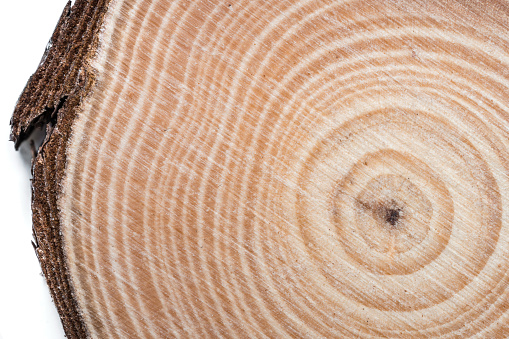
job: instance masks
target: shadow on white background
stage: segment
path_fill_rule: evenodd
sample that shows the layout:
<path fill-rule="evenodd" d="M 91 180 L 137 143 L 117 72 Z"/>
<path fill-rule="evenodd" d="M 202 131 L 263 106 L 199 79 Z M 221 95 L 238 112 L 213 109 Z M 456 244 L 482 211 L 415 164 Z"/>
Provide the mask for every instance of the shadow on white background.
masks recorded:
<path fill-rule="evenodd" d="M 66 4 L 67 0 L 25 0 L 23 1 L 3 1 L 0 14 L 1 49 L 0 58 L 0 149 L 1 192 L 0 209 L 2 220 L 0 224 L 0 339 L 57 339 L 65 337 L 56 309 L 53 304 L 38 262 L 31 244 L 32 238 L 30 200 L 30 147 L 24 144 L 20 152 L 15 152 L 13 143 L 9 141 L 10 128 L 9 122 L 16 102 L 30 76 L 37 68 L 51 35 Z"/>

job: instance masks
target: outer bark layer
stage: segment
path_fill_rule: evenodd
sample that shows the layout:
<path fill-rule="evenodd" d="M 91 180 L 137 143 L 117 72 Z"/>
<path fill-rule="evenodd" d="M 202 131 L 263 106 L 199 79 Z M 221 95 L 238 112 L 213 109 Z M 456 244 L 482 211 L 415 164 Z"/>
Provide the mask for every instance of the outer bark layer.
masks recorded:
<path fill-rule="evenodd" d="M 12 129 L 11 139 L 15 142 L 16 147 L 36 128 L 46 126 L 46 137 L 33 162 L 32 201 L 33 224 L 36 252 L 55 304 L 60 315 L 66 334 L 69 338 L 83 338 L 87 336 L 87 331 L 74 296 L 74 292 L 70 280 L 63 248 L 60 225 L 60 213 L 57 202 L 61 192 L 61 181 L 65 174 L 67 145 L 78 107 L 94 84 L 95 75 L 88 65 L 88 61 L 93 57 L 98 43 L 98 34 L 110 0 L 77 0 L 72 9 L 70 0 L 64 10 L 48 45 L 37 71 L 32 75 L 18 101 L 11 121 Z"/>

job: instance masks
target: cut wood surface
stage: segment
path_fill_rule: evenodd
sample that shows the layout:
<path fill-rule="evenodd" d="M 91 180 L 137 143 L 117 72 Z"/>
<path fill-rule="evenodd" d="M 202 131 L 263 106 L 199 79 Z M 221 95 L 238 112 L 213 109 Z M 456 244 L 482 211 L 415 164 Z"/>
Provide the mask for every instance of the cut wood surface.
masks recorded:
<path fill-rule="evenodd" d="M 46 125 L 47 136 L 34 161 L 33 214 L 36 251 L 69 338 L 269 337 L 342 338 L 506 338 L 509 334 L 509 3 L 505 1 L 317 0 L 289 1 L 79 0 L 65 9 L 44 59 L 20 98 L 12 120 L 12 139 L 18 144 L 37 126 Z"/>

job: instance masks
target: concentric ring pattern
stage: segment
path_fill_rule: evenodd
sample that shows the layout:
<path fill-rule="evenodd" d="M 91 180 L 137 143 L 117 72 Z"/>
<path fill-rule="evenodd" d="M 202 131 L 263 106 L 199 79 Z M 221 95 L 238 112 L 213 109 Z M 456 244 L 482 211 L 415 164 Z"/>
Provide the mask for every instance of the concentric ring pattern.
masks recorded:
<path fill-rule="evenodd" d="M 508 181 L 509 73 L 508 5 L 504 2 L 430 1 L 163 1 L 115 1 L 111 6 L 94 66 L 98 71 L 98 84 L 75 125 L 61 203 L 63 214 L 63 236 L 77 298 L 92 337 L 310 337 L 391 337 L 414 338 L 479 336 L 489 338 L 509 336 L 509 268 Z"/>

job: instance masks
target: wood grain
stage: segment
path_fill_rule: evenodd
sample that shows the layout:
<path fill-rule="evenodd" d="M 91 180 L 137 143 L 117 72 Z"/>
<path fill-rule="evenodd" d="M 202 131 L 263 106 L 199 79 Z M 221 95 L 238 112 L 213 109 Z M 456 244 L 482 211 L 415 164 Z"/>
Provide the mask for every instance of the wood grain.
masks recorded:
<path fill-rule="evenodd" d="M 70 337 L 117 338 L 219 337 L 458 338 L 501 338 L 509 336 L 509 229 L 507 211 L 509 204 L 509 105 L 509 7 L 507 1 L 242 1 L 127 0 L 106 2 L 90 51 L 82 66 L 93 74 L 90 87 L 78 95 L 61 159 L 57 160 L 58 177 L 40 179 L 60 188 L 54 193 L 35 188 L 34 199 L 50 198 L 64 260 L 51 267 L 68 277 L 71 293 L 64 297 L 72 306 L 59 309 L 65 325 L 65 315 L 78 314 L 81 331 L 66 330 Z M 58 295 L 62 283 L 45 271 L 54 295 Z M 47 168 L 48 159 L 35 164 L 35 168 Z"/>

